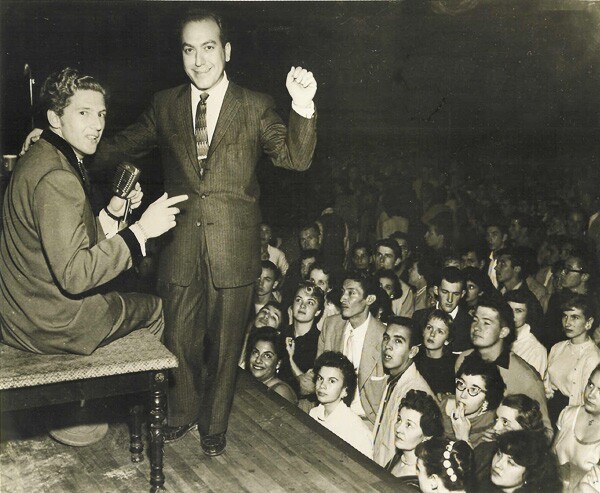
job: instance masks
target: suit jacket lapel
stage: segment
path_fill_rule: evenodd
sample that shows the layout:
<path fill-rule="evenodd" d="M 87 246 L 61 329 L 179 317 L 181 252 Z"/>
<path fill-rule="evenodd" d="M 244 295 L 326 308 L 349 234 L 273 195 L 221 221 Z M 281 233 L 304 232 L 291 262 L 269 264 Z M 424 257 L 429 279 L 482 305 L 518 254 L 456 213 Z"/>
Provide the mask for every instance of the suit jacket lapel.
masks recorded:
<path fill-rule="evenodd" d="M 209 147 L 208 156 L 209 161 L 215 149 L 223 138 L 235 115 L 241 106 L 241 88 L 230 81 L 225 95 L 215 130 Z"/>
<path fill-rule="evenodd" d="M 364 345 L 361 357 L 359 374 L 364 378 L 364 382 L 359 382 L 359 386 L 361 389 L 371 376 L 377 363 L 377 361 L 381 356 L 377 348 L 376 331 L 373 327 L 373 321 L 371 318 L 365 337 Z"/>
<path fill-rule="evenodd" d="M 196 144 L 194 135 L 193 118 L 191 110 L 191 88 L 190 84 L 186 84 L 182 89 L 177 97 L 175 125 L 177 134 L 182 136 L 181 137 L 193 168 L 199 176 L 199 168 L 197 164 L 197 155 Z"/>

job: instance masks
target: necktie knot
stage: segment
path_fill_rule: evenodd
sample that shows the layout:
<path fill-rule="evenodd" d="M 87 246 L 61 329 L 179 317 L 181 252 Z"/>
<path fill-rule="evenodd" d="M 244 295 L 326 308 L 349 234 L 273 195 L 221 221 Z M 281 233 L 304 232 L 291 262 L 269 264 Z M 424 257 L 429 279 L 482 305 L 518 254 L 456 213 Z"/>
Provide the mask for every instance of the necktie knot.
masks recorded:
<path fill-rule="evenodd" d="M 204 92 L 200 94 L 200 103 L 202 104 L 206 104 L 207 99 L 209 98 L 209 94 L 205 92 Z"/>

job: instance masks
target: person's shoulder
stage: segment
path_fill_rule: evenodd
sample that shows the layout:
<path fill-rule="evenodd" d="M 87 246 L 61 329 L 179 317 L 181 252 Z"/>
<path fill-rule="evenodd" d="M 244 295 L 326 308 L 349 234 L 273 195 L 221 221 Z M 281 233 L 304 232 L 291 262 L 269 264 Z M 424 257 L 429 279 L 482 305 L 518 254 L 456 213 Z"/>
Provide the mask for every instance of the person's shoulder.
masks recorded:
<path fill-rule="evenodd" d="M 537 381 L 541 381 L 539 374 L 535 368 L 525 361 L 523 358 L 511 351 L 509 357 L 509 371 L 513 371 L 519 374 L 519 378 L 532 378 Z"/>
<path fill-rule="evenodd" d="M 386 328 L 386 327 L 380 320 L 375 317 L 371 316 L 367 331 L 374 331 L 379 334 L 383 334 L 385 332 Z"/>
<path fill-rule="evenodd" d="M 247 102 L 252 102 L 255 104 L 264 105 L 268 105 L 270 106 L 274 104 L 273 98 L 268 94 L 257 91 L 247 88 L 241 86 L 235 83 L 230 81 L 227 91 L 234 97 L 243 100 Z"/>
<path fill-rule="evenodd" d="M 190 83 L 181 84 L 181 85 L 169 88 L 159 91 L 154 94 L 153 99 L 158 102 L 162 102 L 171 100 L 186 94 L 190 92 Z"/>
<path fill-rule="evenodd" d="M 346 320 L 342 318 L 342 314 L 334 314 L 327 317 L 324 321 L 322 332 L 333 331 L 337 329 L 344 328 L 346 323 Z"/>

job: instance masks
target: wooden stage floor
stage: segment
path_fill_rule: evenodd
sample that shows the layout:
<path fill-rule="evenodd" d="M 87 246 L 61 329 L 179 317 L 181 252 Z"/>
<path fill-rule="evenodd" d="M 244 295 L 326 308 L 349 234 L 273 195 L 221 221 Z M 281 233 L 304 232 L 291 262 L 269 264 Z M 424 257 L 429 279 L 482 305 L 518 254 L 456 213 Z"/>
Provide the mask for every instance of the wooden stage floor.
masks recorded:
<path fill-rule="evenodd" d="M 171 493 L 290 492 L 397 492 L 402 490 L 394 477 L 350 447 L 308 416 L 256 382 L 246 372 L 240 372 L 228 434 L 228 446 L 224 455 L 210 459 L 201 452 L 198 433 L 193 431 L 177 442 L 165 445 L 165 488 Z M 0 445 L 0 493 L 76 492 L 81 493 L 145 492 L 149 490 L 149 461 L 135 464 L 130 461 L 125 405 L 118 401 L 104 401 L 110 426 L 108 434 L 102 441 L 87 447 L 68 447 L 52 440 L 41 423 L 41 413 L 2 414 Z"/>

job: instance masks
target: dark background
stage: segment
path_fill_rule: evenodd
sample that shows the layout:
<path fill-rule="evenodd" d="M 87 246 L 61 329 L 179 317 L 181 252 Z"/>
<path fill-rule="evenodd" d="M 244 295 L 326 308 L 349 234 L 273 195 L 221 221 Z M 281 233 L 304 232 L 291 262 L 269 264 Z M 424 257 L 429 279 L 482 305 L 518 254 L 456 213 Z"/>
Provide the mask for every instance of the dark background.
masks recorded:
<path fill-rule="evenodd" d="M 264 213 L 273 222 L 281 221 L 280 205 L 293 196 L 291 211 L 314 206 L 305 192 L 316 182 L 331 183 L 332 175 L 354 164 L 365 174 L 385 164 L 417 173 L 422 166 L 453 169 L 467 180 L 484 174 L 510 180 L 523 190 L 542 179 L 555 186 L 574 172 L 598 181 L 597 160 L 600 137 L 600 3 L 581 0 L 430 0 L 388 2 L 210 2 L 203 5 L 222 14 L 231 28 L 232 58 L 226 69 L 230 78 L 242 85 L 274 95 L 285 117 L 290 104 L 284 82 L 288 67 L 298 64 L 313 70 L 320 86 L 317 93 L 319 141 L 313 169 L 301 175 L 260 165 Z M 22 74 L 25 62 L 33 70 L 35 101 L 45 76 L 69 64 L 97 76 L 112 92 L 106 136 L 132 122 L 147 105 L 153 92 L 188 81 L 182 68 L 176 33 L 177 19 L 192 2 L 1 1 L 1 148 L 4 153 L 17 153 L 30 126 L 28 79 Z M 35 114 L 38 126 L 44 118 Z"/>

